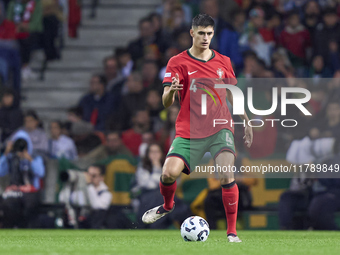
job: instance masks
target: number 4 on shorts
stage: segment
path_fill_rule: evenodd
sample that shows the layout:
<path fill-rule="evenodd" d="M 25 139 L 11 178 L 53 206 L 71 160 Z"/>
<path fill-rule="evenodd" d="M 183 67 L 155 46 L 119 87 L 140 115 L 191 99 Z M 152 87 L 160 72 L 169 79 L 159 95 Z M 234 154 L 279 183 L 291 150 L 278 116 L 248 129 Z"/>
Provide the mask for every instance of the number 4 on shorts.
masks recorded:
<path fill-rule="evenodd" d="M 229 134 L 230 133 L 226 133 L 226 141 L 228 146 L 233 146 L 233 141 Z"/>

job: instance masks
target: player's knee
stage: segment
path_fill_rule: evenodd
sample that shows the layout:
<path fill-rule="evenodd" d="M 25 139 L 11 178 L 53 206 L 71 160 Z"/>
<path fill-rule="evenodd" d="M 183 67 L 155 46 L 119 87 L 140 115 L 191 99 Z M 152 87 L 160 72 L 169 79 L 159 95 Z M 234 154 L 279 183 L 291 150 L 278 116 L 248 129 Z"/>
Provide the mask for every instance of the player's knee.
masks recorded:
<path fill-rule="evenodd" d="M 169 171 L 163 171 L 162 177 L 162 181 L 165 183 L 172 183 L 172 182 L 176 181 L 177 177 L 172 175 Z"/>

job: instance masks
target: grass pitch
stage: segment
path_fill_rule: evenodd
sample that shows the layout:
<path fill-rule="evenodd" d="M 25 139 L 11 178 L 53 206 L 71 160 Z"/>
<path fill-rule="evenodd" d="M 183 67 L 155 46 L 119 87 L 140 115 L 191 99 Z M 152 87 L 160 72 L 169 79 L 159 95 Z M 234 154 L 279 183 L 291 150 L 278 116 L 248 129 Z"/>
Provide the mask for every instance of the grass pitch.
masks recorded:
<path fill-rule="evenodd" d="M 98 254 L 119 255 L 129 254 L 164 255 L 186 255 L 215 255 L 219 254 L 234 255 L 244 254 L 249 255 L 307 255 L 318 254 L 316 255 L 340 254 L 340 232 L 335 232 L 269 231 L 239 231 L 238 233 L 243 242 L 241 243 L 228 243 L 226 237 L 225 231 L 211 231 L 209 238 L 206 242 L 184 242 L 181 237 L 179 230 L 164 230 L 160 231 L 152 230 L 105 230 L 101 231 L 85 230 L 0 230 L 0 255 L 15 254 L 37 254 L 48 255 L 71 254 L 69 255 L 79 254 L 83 255 L 88 254 L 94 255 Z"/>

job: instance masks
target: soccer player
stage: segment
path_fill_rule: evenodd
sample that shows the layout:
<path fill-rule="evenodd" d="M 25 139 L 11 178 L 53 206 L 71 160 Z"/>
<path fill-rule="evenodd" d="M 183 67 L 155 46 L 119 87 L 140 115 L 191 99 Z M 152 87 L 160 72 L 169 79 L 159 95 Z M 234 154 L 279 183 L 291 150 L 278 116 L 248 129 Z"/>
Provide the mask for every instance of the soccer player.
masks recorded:
<path fill-rule="evenodd" d="M 189 174 L 195 167 L 207 150 L 214 157 L 216 166 L 234 166 L 235 152 L 232 121 L 231 115 L 226 102 L 226 98 L 233 105 L 233 98 L 231 92 L 226 89 L 217 88 L 215 84 L 227 84 L 236 85 L 236 78 L 229 58 L 209 48 L 214 32 L 214 21 L 208 14 L 200 14 L 193 18 L 190 34 L 194 40 L 191 48 L 173 57 L 169 60 L 163 82 L 164 90 L 162 100 L 165 108 L 171 106 L 175 100 L 175 93 L 178 92 L 181 108 L 176 121 L 176 136 L 167 155 L 163 168 L 160 183 L 160 191 L 164 199 L 164 204 L 151 209 L 144 213 L 142 219 L 144 223 L 151 224 L 174 210 L 174 198 L 177 185 L 176 180 L 182 172 Z M 227 237 L 229 242 L 241 242 L 236 231 L 237 212 L 239 192 L 232 171 L 218 173 L 222 188 L 222 198 L 227 220 Z M 242 117 L 245 124 L 245 142 L 248 147 L 252 145 L 253 136 L 252 129 L 248 124 L 249 118 L 245 113 Z M 215 119 L 224 119 L 223 124 L 213 125 Z M 201 97 L 205 102 L 206 108 L 201 107 Z"/>

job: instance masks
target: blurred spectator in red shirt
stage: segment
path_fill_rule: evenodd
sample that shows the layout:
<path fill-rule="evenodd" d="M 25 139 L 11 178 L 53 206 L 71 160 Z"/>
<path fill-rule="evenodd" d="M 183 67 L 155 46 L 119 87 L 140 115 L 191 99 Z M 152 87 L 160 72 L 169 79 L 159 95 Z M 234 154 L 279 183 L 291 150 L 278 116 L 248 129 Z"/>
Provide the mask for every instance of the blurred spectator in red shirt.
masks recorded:
<path fill-rule="evenodd" d="M 70 38 L 77 38 L 78 36 L 78 27 L 80 23 L 81 19 L 81 10 L 80 1 L 78 0 L 69 0 L 68 3 L 69 3 L 68 8 L 69 8 L 68 23 L 68 34 Z"/>
<path fill-rule="evenodd" d="M 291 12 L 287 19 L 287 24 L 283 31 L 281 32 L 280 37 L 280 42 L 281 46 L 287 49 L 288 55 L 291 62 L 295 68 L 301 68 L 305 64 L 306 58 L 306 49 L 311 46 L 310 34 L 306 28 L 300 23 L 299 14 L 296 12 Z"/>
<path fill-rule="evenodd" d="M 15 39 L 16 29 L 15 23 L 11 21 L 6 19 L 5 9 L 4 11 L 3 8 L 3 7 L 1 3 L 0 4 L 0 40 L 13 40 Z"/>
<path fill-rule="evenodd" d="M 138 156 L 139 154 L 139 146 L 141 145 L 142 141 L 142 134 L 150 130 L 150 119 L 149 112 L 146 110 L 138 110 L 134 115 L 132 119 L 133 124 L 132 128 L 122 133 L 122 138 L 123 142 L 128 149 L 132 152 L 134 156 Z"/>

